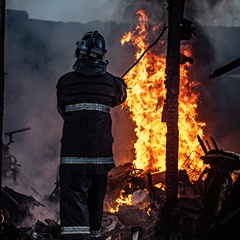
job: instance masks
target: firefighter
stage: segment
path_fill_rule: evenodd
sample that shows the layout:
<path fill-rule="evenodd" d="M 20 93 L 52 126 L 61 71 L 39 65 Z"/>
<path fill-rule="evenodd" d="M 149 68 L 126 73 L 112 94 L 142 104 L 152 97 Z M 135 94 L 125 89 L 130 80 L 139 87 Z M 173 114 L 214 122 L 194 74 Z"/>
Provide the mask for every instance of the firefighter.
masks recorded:
<path fill-rule="evenodd" d="M 62 133 L 61 144 L 59 176 L 60 176 L 60 206 L 61 240 L 76 240 L 101 239 L 101 228 L 104 199 L 106 192 L 108 172 L 115 167 L 112 148 L 113 138 L 111 130 L 112 122 L 110 113 L 110 109 L 123 103 L 126 99 L 126 90 L 127 86 L 124 80 L 107 72 L 107 67 L 108 61 L 104 60 L 106 52 L 105 44 L 105 40 L 101 34 L 96 31 L 92 31 L 84 34 L 81 39 L 77 44 L 75 55 L 77 59 L 73 66 L 73 71 L 67 73 L 60 77 L 57 84 L 57 104 L 58 110 L 64 120 Z"/>

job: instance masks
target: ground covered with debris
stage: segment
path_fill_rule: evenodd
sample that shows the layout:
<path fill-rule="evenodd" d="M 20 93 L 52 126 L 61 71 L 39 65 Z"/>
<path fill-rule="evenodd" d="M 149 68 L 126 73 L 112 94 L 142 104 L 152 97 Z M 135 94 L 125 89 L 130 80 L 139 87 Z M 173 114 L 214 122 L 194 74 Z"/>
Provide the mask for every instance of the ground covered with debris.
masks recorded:
<path fill-rule="evenodd" d="M 205 150 L 205 155 L 201 157 L 206 167 L 196 180 L 190 180 L 188 170 L 179 170 L 179 198 L 166 198 L 164 186 L 165 172 L 145 172 L 140 169 L 135 169 L 133 163 L 127 163 L 117 167 L 110 172 L 102 222 L 102 239 L 107 240 L 174 240 L 223 240 L 235 238 L 240 232 L 240 179 L 239 175 L 240 163 L 240 158 L 238 154 L 217 149 Z M 30 195 L 22 194 L 7 186 L 1 188 L 2 209 L 0 235 L 0 239 L 21 240 L 28 239 L 55 240 L 59 239 L 60 222 L 58 209 L 59 199 L 59 185 L 57 181 L 56 186 L 52 193 L 40 200 Z"/>

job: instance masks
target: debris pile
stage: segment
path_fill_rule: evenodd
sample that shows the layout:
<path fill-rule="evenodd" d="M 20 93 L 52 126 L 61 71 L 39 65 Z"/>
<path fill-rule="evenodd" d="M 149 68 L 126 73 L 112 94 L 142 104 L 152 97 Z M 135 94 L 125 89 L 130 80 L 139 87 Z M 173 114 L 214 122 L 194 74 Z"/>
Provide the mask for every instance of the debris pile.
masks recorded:
<path fill-rule="evenodd" d="M 132 163 L 127 163 L 113 169 L 109 174 L 107 193 L 105 200 L 104 213 L 102 221 L 103 239 L 108 240 L 114 239 L 121 240 L 139 239 L 143 240 L 156 239 L 166 240 L 170 239 L 189 240 L 228 239 L 239 233 L 240 222 L 237 220 L 240 216 L 240 178 L 238 172 L 240 168 L 240 155 L 236 153 L 220 150 L 213 139 L 214 148 L 206 147 L 199 137 L 199 142 L 203 149 L 204 155 L 200 157 L 203 162 L 205 167 L 201 174 L 194 180 L 190 179 L 188 173 L 188 169 L 179 169 L 179 178 L 178 198 L 167 199 L 165 195 L 165 172 L 146 172 L 141 169 L 136 169 Z M 45 239 L 58 240 L 60 227 L 59 222 L 59 216 L 57 213 L 53 219 L 47 218 L 43 220 L 37 219 L 34 215 L 34 210 L 42 208 L 47 208 L 53 204 L 58 204 L 59 200 L 59 186 L 57 177 L 56 187 L 51 195 L 45 197 L 43 204 L 33 197 L 16 192 L 12 189 L 6 186 L 1 188 L 2 194 L 2 218 L 0 232 L 0 239 Z"/>

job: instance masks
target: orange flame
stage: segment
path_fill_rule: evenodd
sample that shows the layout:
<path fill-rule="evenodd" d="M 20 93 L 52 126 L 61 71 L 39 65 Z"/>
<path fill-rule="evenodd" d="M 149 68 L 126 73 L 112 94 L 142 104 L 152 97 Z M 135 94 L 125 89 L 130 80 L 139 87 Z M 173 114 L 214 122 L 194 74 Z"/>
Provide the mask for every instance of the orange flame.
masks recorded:
<path fill-rule="evenodd" d="M 132 200 L 132 194 L 128 194 L 126 198 L 125 196 L 124 198 L 123 193 L 126 191 L 122 190 L 121 189 L 119 196 L 120 194 L 119 198 L 117 198 L 115 202 L 116 204 L 115 208 L 112 208 L 114 207 L 108 209 L 109 212 L 114 213 L 119 211 L 119 207 L 123 205 L 133 205 L 131 204 Z"/>
<path fill-rule="evenodd" d="M 127 100 L 124 106 L 128 108 L 131 114 L 131 117 L 136 126 L 135 129 L 137 140 L 134 145 L 135 151 L 135 158 L 134 163 L 138 169 L 153 170 L 159 169 L 165 171 L 166 124 L 161 121 L 164 102 L 166 95 L 165 80 L 166 56 L 163 54 L 149 50 L 141 60 L 124 78 L 129 87 Z M 195 156 L 194 153 L 198 150 L 199 146 L 196 135 L 203 136 L 203 129 L 205 123 L 197 121 L 197 105 L 198 95 L 195 90 L 198 82 L 190 80 L 190 64 L 186 63 L 185 65 L 181 65 L 180 74 L 179 114 L 179 160 L 181 164 L 191 155 L 194 160 Z M 143 10 L 139 10 L 137 13 L 139 19 L 138 24 L 134 30 L 130 31 L 123 36 L 121 40 L 121 44 L 130 43 L 136 48 L 135 58 L 138 59 L 149 45 L 148 39 L 149 35 L 148 17 Z M 164 41 L 157 44 L 163 49 L 166 49 Z M 189 55 L 190 50 L 184 50 L 184 55 Z"/>

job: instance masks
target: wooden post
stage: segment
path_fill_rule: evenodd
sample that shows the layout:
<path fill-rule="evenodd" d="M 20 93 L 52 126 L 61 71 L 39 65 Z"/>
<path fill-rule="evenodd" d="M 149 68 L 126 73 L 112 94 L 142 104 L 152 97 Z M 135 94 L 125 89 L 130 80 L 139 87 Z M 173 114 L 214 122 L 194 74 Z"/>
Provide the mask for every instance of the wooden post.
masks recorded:
<path fill-rule="evenodd" d="M 166 195 L 167 199 L 172 198 L 178 198 L 178 151 L 179 141 L 178 118 L 178 97 L 179 93 L 180 71 L 180 22 L 182 9 L 181 6 L 181 0 L 168 0 L 168 33 L 167 46 L 166 69 L 166 86 L 167 90 L 166 103 L 165 107 L 167 112 L 166 123 L 167 127 L 166 146 Z"/>

